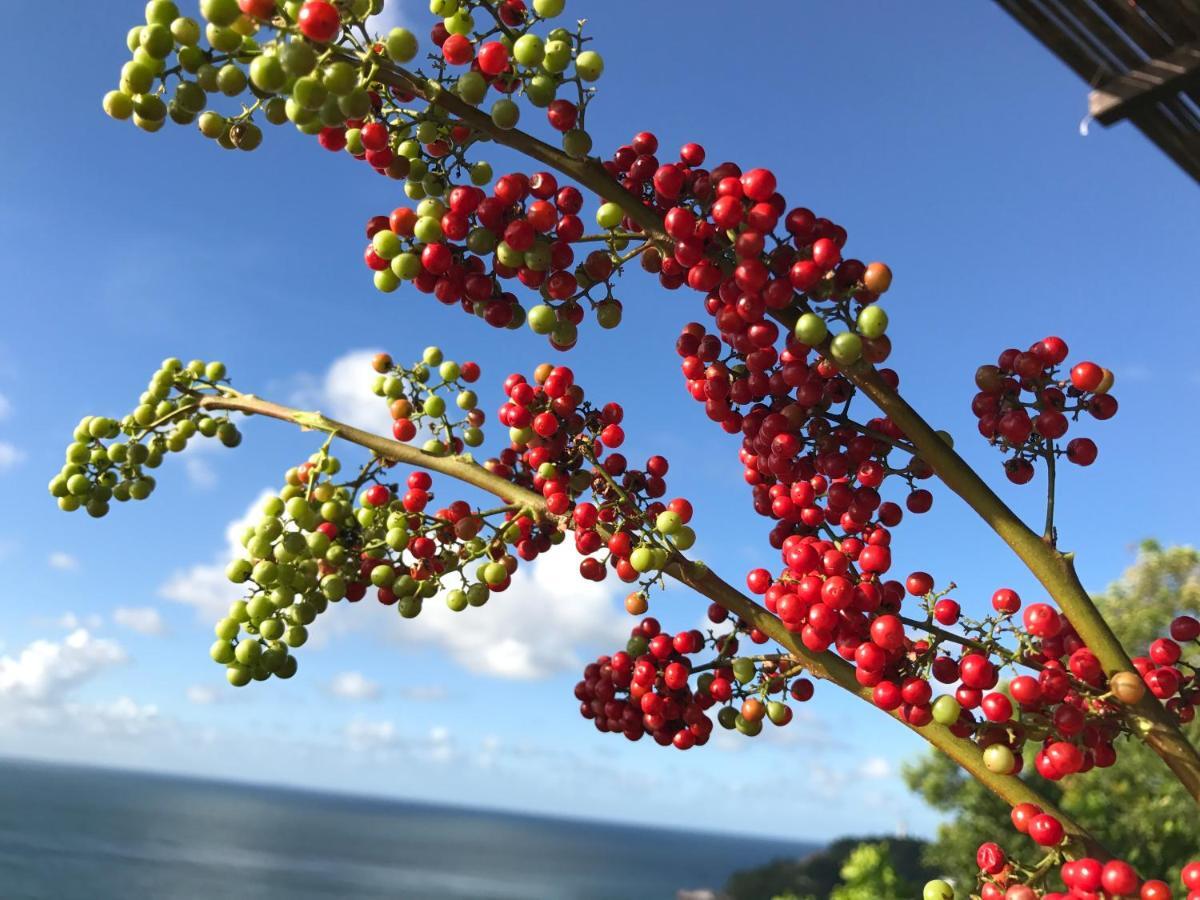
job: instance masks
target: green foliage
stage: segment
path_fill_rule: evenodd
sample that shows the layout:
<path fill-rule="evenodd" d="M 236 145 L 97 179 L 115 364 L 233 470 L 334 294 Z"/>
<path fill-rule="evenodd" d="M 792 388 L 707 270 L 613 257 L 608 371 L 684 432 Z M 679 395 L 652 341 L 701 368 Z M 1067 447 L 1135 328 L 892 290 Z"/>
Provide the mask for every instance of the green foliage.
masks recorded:
<path fill-rule="evenodd" d="M 894 867 L 889 846 L 886 842 L 870 844 L 861 844 L 853 850 L 841 870 L 842 883 L 830 893 L 830 900 L 906 900 L 916 895 L 916 889 L 901 878 Z"/>
<path fill-rule="evenodd" d="M 725 886 L 725 893 L 733 900 L 759 900 L 768 897 L 778 900 L 907 900 L 920 894 L 913 886 L 934 876 L 921 860 L 925 842 L 917 839 L 889 837 L 851 837 L 837 840 L 825 848 L 800 859 L 778 860 L 764 866 L 735 873 Z"/>
<path fill-rule="evenodd" d="M 1134 867 L 1174 881 L 1182 864 L 1200 855 L 1200 842 L 1194 803 L 1155 754 L 1139 742 L 1127 740 L 1119 744 L 1116 764 L 1053 784 L 1033 774 L 1027 777 L 1033 785 L 1070 815 L 1086 823 L 1102 843 L 1119 851 Z M 953 814 L 924 853 L 925 862 L 934 870 L 963 884 L 975 883 L 974 853 L 981 842 L 995 839 L 1009 851 L 1030 851 L 1034 844 L 1007 826 L 1008 808 L 943 754 L 932 752 L 904 768 L 906 784 L 935 809 Z M 1182 611 L 1194 612 L 1200 604 L 1200 551 L 1190 547 L 1163 548 L 1152 540 L 1142 544 L 1137 560 L 1106 593 L 1095 598 L 1097 606 L 1131 654 L 1143 653 L 1151 640 L 1166 633 L 1171 619 Z M 1200 740 L 1200 724 L 1192 723 L 1185 731 L 1193 742 Z M 1194 649 L 1190 661 L 1197 662 Z"/>

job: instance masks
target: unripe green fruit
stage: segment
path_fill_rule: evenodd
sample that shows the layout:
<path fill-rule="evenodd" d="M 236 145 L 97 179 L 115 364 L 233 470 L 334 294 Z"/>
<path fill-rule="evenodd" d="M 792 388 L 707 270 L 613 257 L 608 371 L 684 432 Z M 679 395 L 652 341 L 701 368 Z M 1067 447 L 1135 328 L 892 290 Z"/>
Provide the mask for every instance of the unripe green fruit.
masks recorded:
<path fill-rule="evenodd" d="M 954 900 L 955 894 L 952 886 L 947 882 L 940 879 L 930 881 L 925 884 L 923 889 L 922 900 Z"/>
<path fill-rule="evenodd" d="M 870 339 L 875 339 L 884 335 L 889 323 L 887 312 L 875 303 L 867 306 L 859 313 L 856 324 L 858 332 L 864 337 Z"/>
<path fill-rule="evenodd" d="M 676 533 L 683 527 L 683 523 L 678 513 L 671 510 L 665 510 L 657 516 L 655 524 L 656 530 L 665 535 L 671 535 Z"/>
<path fill-rule="evenodd" d="M 811 347 L 821 344 L 828 334 L 828 329 L 823 319 L 815 313 L 808 312 L 801 315 L 794 326 L 794 334 L 797 340 Z"/>
<path fill-rule="evenodd" d="M 133 115 L 133 102 L 128 95 L 118 90 L 108 91 L 103 100 L 103 107 L 106 114 L 117 120 L 127 120 Z"/>
<path fill-rule="evenodd" d="M 676 548 L 681 551 L 688 551 L 695 543 L 696 539 L 696 535 L 693 529 L 686 525 L 680 527 L 675 533 L 671 535 L 671 541 Z"/>
<path fill-rule="evenodd" d="M 742 657 L 734 660 L 731 667 L 735 679 L 741 684 L 746 684 L 752 682 L 755 678 L 757 674 L 757 668 L 755 662 L 748 658 Z"/>
<path fill-rule="evenodd" d="M 549 40 L 544 45 L 543 59 L 541 64 L 544 71 L 552 75 L 556 75 L 562 73 L 570 63 L 571 57 L 571 48 L 568 42 L 560 40 Z"/>
<path fill-rule="evenodd" d="M 597 80 L 603 72 L 604 64 L 602 57 L 597 52 L 588 50 L 580 53 L 576 59 L 576 70 L 582 80 L 589 82 Z"/>
<path fill-rule="evenodd" d="M 858 361 L 862 354 L 862 337 L 852 332 L 843 332 L 834 336 L 830 348 L 830 354 L 834 361 L 840 365 L 850 365 Z"/>
<path fill-rule="evenodd" d="M 564 151 L 572 158 L 579 159 L 585 158 L 592 148 L 592 138 L 587 132 L 576 127 L 564 134 L 562 142 Z"/>
<path fill-rule="evenodd" d="M 533 4 L 533 8 L 536 15 L 542 18 L 553 18 L 559 16 L 564 11 L 565 5 L 565 0 L 534 0 Z"/>
<path fill-rule="evenodd" d="M 736 730 L 747 736 L 756 736 L 761 732 L 763 727 L 762 720 L 751 721 L 747 720 L 739 713 L 736 717 L 735 724 Z"/>
<path fill-rule="evenodd" d="M 145 6 L 145 17 L 148 25 L 170 25 L 179 15 L 179 9 L 172 0 L 151 0 Z"/>
<path fill-rule="evenodd" d="M 623 211 L 619 204 L 611 202 L 606 202 L 600 206 L 596 213 L 596 222 L 601 228 L 608 229 L 615 229 L 621 222 L 624 215 Z"/>
<path fill-rule="evenodd" d="M 544 56 L 544 43 L 540 37 L 530 32 L 518 38 L 513 45 L 512 54 L 517 64 L 525 66 L 535 66 L 541 63 Z"/>
<path fill-rule="evenodd" d="M 472 105 L 478 105 L 485 97 L 488 89 L 487 81 L 479 72 L 469 71 L 459 77 L 455 86 L 455 92 L 466 102 Z M 493 120 L 495 121 L 494 111 Z"/>
<path fill-rule="evenodd" d="M 296 41 L 283 46 L 278 52 L 279 58 L 286 72 L 290 75 L 298 77 L 305 76 L 313 72 L 317 62 L 316 54 L 310 45 L 301 41 Z"/>
<path fill-rule="evenodd" d="M 254 86 L 264 93 L 275 93 L 282 89 L 287 82 L 288 77 L 279 58 L 273 55 L 262 55 L 254 59 L 250 65 L 250 80 Z"/>
<path fill-rule="evenodd" d="M 257 639 L 251 638 L 245 638 L 237 644 L 235 651 L 235 656 L 238 662 L 244 665 L 252 665 L 259 660 L 262 650 L 261 646 Z"/>
<path fill-rule="evenodd" d="M 954 724 L 959 718 L 961 711 L 961 706 L 952 695 L 941 695 L 932 703 L 931 712 L 934 720 L 940 724 L 948 726 Z"/>
<path fill-rule="evenodd" d="M 200 13 L 206 20 L 219 27 L 228 27 L 234 24 L 242 15 L 237 0 L 200 0 Z"/>
<path fill-rule="evenodd" d="M 468 605 L 468 601 L 466 593 L 461 590 L 456 589 L 448 592 L 445 599 L 446 605 L 453 611 L 460 612 L 466 609 Z"/>
<path fill-rule="evenodd" d="M 234 661 L 235 657 L 233 645 L 227 640 L 217 640 L 210 647 L 210 656 L 214 662 L 222 664 L 228 664 Z"/>
<path fill-rule="evenodd" d="M 535 76 L 526 82 L 526 95 L 532 105 L 539 108 L 545 108 L 554 100 L 557 92 L 558 82 L 552 77 L 544 74 Z"/>
<path fill-rule="evenodd" d="M 142 29 L 139 38 L 139 46 L 150 56 L 157 59 L 164 59 L 173 51 L 175 43 L 174 38 L 168 27 L 162 24 L 152 24 Z"/>
<path fill-rule="evenodd" d="M 177 17 L 170 24 L 170 30 L 175 40 L 186 48 L 194 48 L 198 42 L 201 34 L 200 26 L 195 20 L 189 17 Z"/>
<path fill-rule="evenodd" d="M 404 249 L 400 237 L 392 231 L 385 229 L 376 233 L 372 239 L 372 245 L 376 254 L 384 260 L 391 260 L 398 256 Z"/>
<path fill-rule="evenodd" d="M 654 566 L 654 554 L 652 548 L 642 546 L 634 549 L 630 556 L 630 565 L 636 572 L 643 573 L 648 571 Z"/>
<path fill-rule="evenodd" d="M 493 105 L 491 111 L 491 119 L 496 126 L 506 130 L 514 128 L 518 123 L 520 115 L 520 108 L 511 100 L 504 98 L 496 101 Z"/>
<path fill-rule="evenodd" d="M 1002 744 L 993 744 L 985 749 L 983 755 L 984 765 L 989 771 L 999 774 L 1007 774 L 1011 772 L 1015 764 L 1015 756 L 1010 748 Z"/>
<path fill-rule="evenodd" d="M 232 664 L 227 667 L 227 680 L 232 686 L 239 687 L 247 685 L 253 677 L 253 673 L 251 668 L 247 666 Z"/>
<path fill-rule="evenodd" d="M 134 61 L 130 61 L 124 64 L 121 71 L 121 83 L 124 91 L 127 87 L 126 93 L 133 94 L 144 94 L 153 87 L 154 72 L 151 68 Z"/>
<path fill-rule="evenodd" d="M 386 52 L 391 60 L 401 63 L 406 63 L 414 59 L 418 51 L 418 40 L 412 32 L 404 28 L 394 28 L 389 33 L 386 40 Z"/>

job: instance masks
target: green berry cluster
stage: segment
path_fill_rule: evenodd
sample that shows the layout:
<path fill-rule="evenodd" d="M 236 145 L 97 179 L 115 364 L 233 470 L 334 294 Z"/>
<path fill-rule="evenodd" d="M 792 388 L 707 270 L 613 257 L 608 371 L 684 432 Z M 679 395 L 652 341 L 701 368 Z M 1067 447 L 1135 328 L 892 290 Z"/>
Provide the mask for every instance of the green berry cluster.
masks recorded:
<path fill-rule="evenodd" d="M 185 365 L 180 359 L 166 359 L 151 379 L 134 410 L 119 420 L 103 416 L 86 416 L 77 424 L 62 467 L 49 484 L 49 491 L 63 511 L 85 510 L 94 517 L 103 517 L 109 510 L 111 501 L 145 500 L 153 491 L 157 482 L 145 470 L 158 468 L 167 453 L 183 451 L 194 437 L 216 438 L 226 447 L 235 447 L 241 442 L 241 433 L 227 415 L 210 415 L 200 404 L 205 393 L 220 392 L 226 373 L 224 363 L 193 360 Z"/>
<path fill-rule="evenodd" d="M 429 435 L 422 445 L 423 451 L 438 456 L 461 453 L 467 447 L 479 447 L 485 438 L 481 428 L 487 416 L 478 406 L 478 395 L 470 387 L 479 377 L 480 369 L 474 362 L 460 363 L 445 358 L 440 348 L 432 345 L 423 352 L 422 359 L 407 368 L 396 364 L 389 354 L 378 354 L 371 363 L 377 374 L 371 389 L 376 395 L 387 400 L 393 420 L 393 433 L 397 440 L 409 441 L 422 432 Z"/>

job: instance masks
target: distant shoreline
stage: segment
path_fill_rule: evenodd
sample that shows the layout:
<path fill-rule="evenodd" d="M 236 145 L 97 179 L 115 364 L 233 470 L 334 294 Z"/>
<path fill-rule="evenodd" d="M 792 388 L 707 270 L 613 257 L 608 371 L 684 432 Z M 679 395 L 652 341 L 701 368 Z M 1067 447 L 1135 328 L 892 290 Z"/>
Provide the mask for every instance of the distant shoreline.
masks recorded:
<path fill-rule="evenodd" d="M 19 767 L 68 770 L 81 773 L 94 772 L 226 788 L 248 788 L 262 793 L 279 795 L 300 794 L 333 801 L 351 802 L 357 806 L 369 805 L 384 808 L 390 807 L 504 817 L 516 820 L 552 824 L 558 823 L 641 832 L 752 840 L 790 850 L 787 855 L 802 856 L 827 845 L 814 840 L 764 837 L 759 833 L 750 833 L 718 828 L 689 827 L 671 827 L 624 820 L 574 815 L 565 812 L 553 815 L 494 806 L 447 802 L 433 802 L 387 794 L 371 794 L 356 791 L 274 784 L 252 779 L 225 778 L 159 769 L 149 769 L 34 758 L 0 754 L 0 767 Z"/>

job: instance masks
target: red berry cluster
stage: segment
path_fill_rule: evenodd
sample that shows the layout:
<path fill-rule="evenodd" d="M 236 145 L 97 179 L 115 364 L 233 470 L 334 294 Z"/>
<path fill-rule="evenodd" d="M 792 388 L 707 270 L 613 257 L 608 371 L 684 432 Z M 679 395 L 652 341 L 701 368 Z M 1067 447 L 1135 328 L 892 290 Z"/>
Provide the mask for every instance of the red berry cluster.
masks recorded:
<path fill-rule="evenodd" d="M 626 650 L 600 657 L 584 669 L 584 679 L 575 686 L 582 716 L 592 720 L 599 731 L 622 734 L 634 742 L 648 733 L 657 744 L 684 750 L 707 743 L 713 727 L 712 721 L 705 713 L 717 700 L 710 691 L 689 685 L 693 667 L 689 656 L 702 651 L 706 643 L 701 632 L 694 630 L 671 635 L 663 632 L 657 620 L 647 616 L 634 628 Z"/>
<path fill-rule="evenodd" d="M 571 244 L 583 237 L 582 194 L 572 186 L 560 187 L 553 173 L 541 172 L 528 176 L 517 172 L 498 178 L 490 192 L 464 184 L 449 190 L 446 204 L 397 208 L 388 216 L 376 216 L 367 223 L 367 235 L 372 241 L 363 254 L 367 267 L 382 275 L 375 280 L 382 289 L 392 290 L 404 279 L 410 279 L 416 288 L 448 305 L 456 304 L 497 328 L 518 327 L 526 321 L 526 310 L 504 283 L 514 281 L 541 294 L 542 303 L 531 312 L 530 326 L 537 332 L 549 335 L 552 346 L 565 350 L 573 346 L 587 305 L 591 306 L 601 324 L 609 328 L 620 320 L 620 305 L 608 288 L 615 268 L 610 255 L 603 251 L 592 251 L 578 264 Z M 592 296 L 597 290 L 604 295 L 597 300 Z"/>
<path fill-rule="evenodd" d="M 1188 615 L 1180 615 L 1173 620 L 1169 629 L 1169 637 L 1159 638 L 1150 643 L 1146 656 L 1135 657 L 1132 661 L 1147 689 L 1184 723 L 1190 722 L 1195 718 L 1196 707 L 1200 702 L 1200 672 L 1184 658 L 1183 645 L 1196 645 L 1200 640 L 1200 620 Z"/>
<path fill-rule="evenodd" d="M 981 434 L 1010 455 L 1004 464 L 1007 476 L 1013 483 L 1024 484 L 1033 479 L 1035 459 L 1064 455 L 1070 462 L 1083 466 L 1091 465 L 1097 457 L 1097 447 L 1090 438 L 1080 437 L 1069 440 L 1062 450 L 1054 443 L 1064 438 L 1071 424 L 1085 411 L 1098 420 L 1110 419 L 1117 412 L 1117 401 L 1108 393 L 1113 383 L 1113 373 L 1091 362 L 1080 362 L 1071 368 L 1066 378 L 1062 377 L 1061 368 L 1068 354 L 1068 347 L 1061 338 L 1052 336 L 1037 342 L 1024 352 L 1011 347 L 1000 354 L 997 364 L 980 366 L 974 378 L 978 391 L 970 404 Z"/>
<path fill-rule="evenodd" d="M 1143 880 L 1129 862 L 1119 859 L 1103 861 L 1090 856 L 1056 863 L 1052 857 L 1037 865 L 1025 865 L 1007 854 L 997 843 L 987 842 L 979 846 L 976 857 L 979 874 L 979 897 L 983 900 L 1118 900 L 1124 898 L 1143 900 L 1170 900 L 1174 896 L 1170 886 L 1162 880 Z M 1033 804 L 1023 803 L 1012 808 L 1011 820 L 1017 831 L 1030 837 L 1037 846 L 1054 849 L 1064 842 L 1064 829 L 1059 821 Z M 1181 883 L 1187 891 L 1186 900 L 1200 900 L 1200 862 L 1191 862 L 1181 871 Z M 1049 888 L 1056 874 L 1063 890 Z"/>
<path fill-rule="evenodd" d="M 669 462 L 664 456 L 651 456 L 643 469 L 634 469 L 617 449 L 625 442 L 623 407 L 616 403 L 592 407 L 569 367 L 544 365 L 536 369 L 532 381 L 514 372 L 503 384 L 507 398 L 498 411 L 498 420 L 510 429 L 511 446 L 484 465 L 492 472 L 541 493 L 552 516 L 569 517 L 576 549 L 584 558 L 580 564 L 581 576 L 594 581 L 604 580 L 610 567 L 623 582 L 635 582 L 645 573 L 663 568 L 672 549 L 688 549 L 695 537 L 687 525 L 692 516 L 692 505 L 682 497 L 663 503 Z M 517 552 L 524 560 L 536 557 L 539 547 L 518 542 Z"/>

